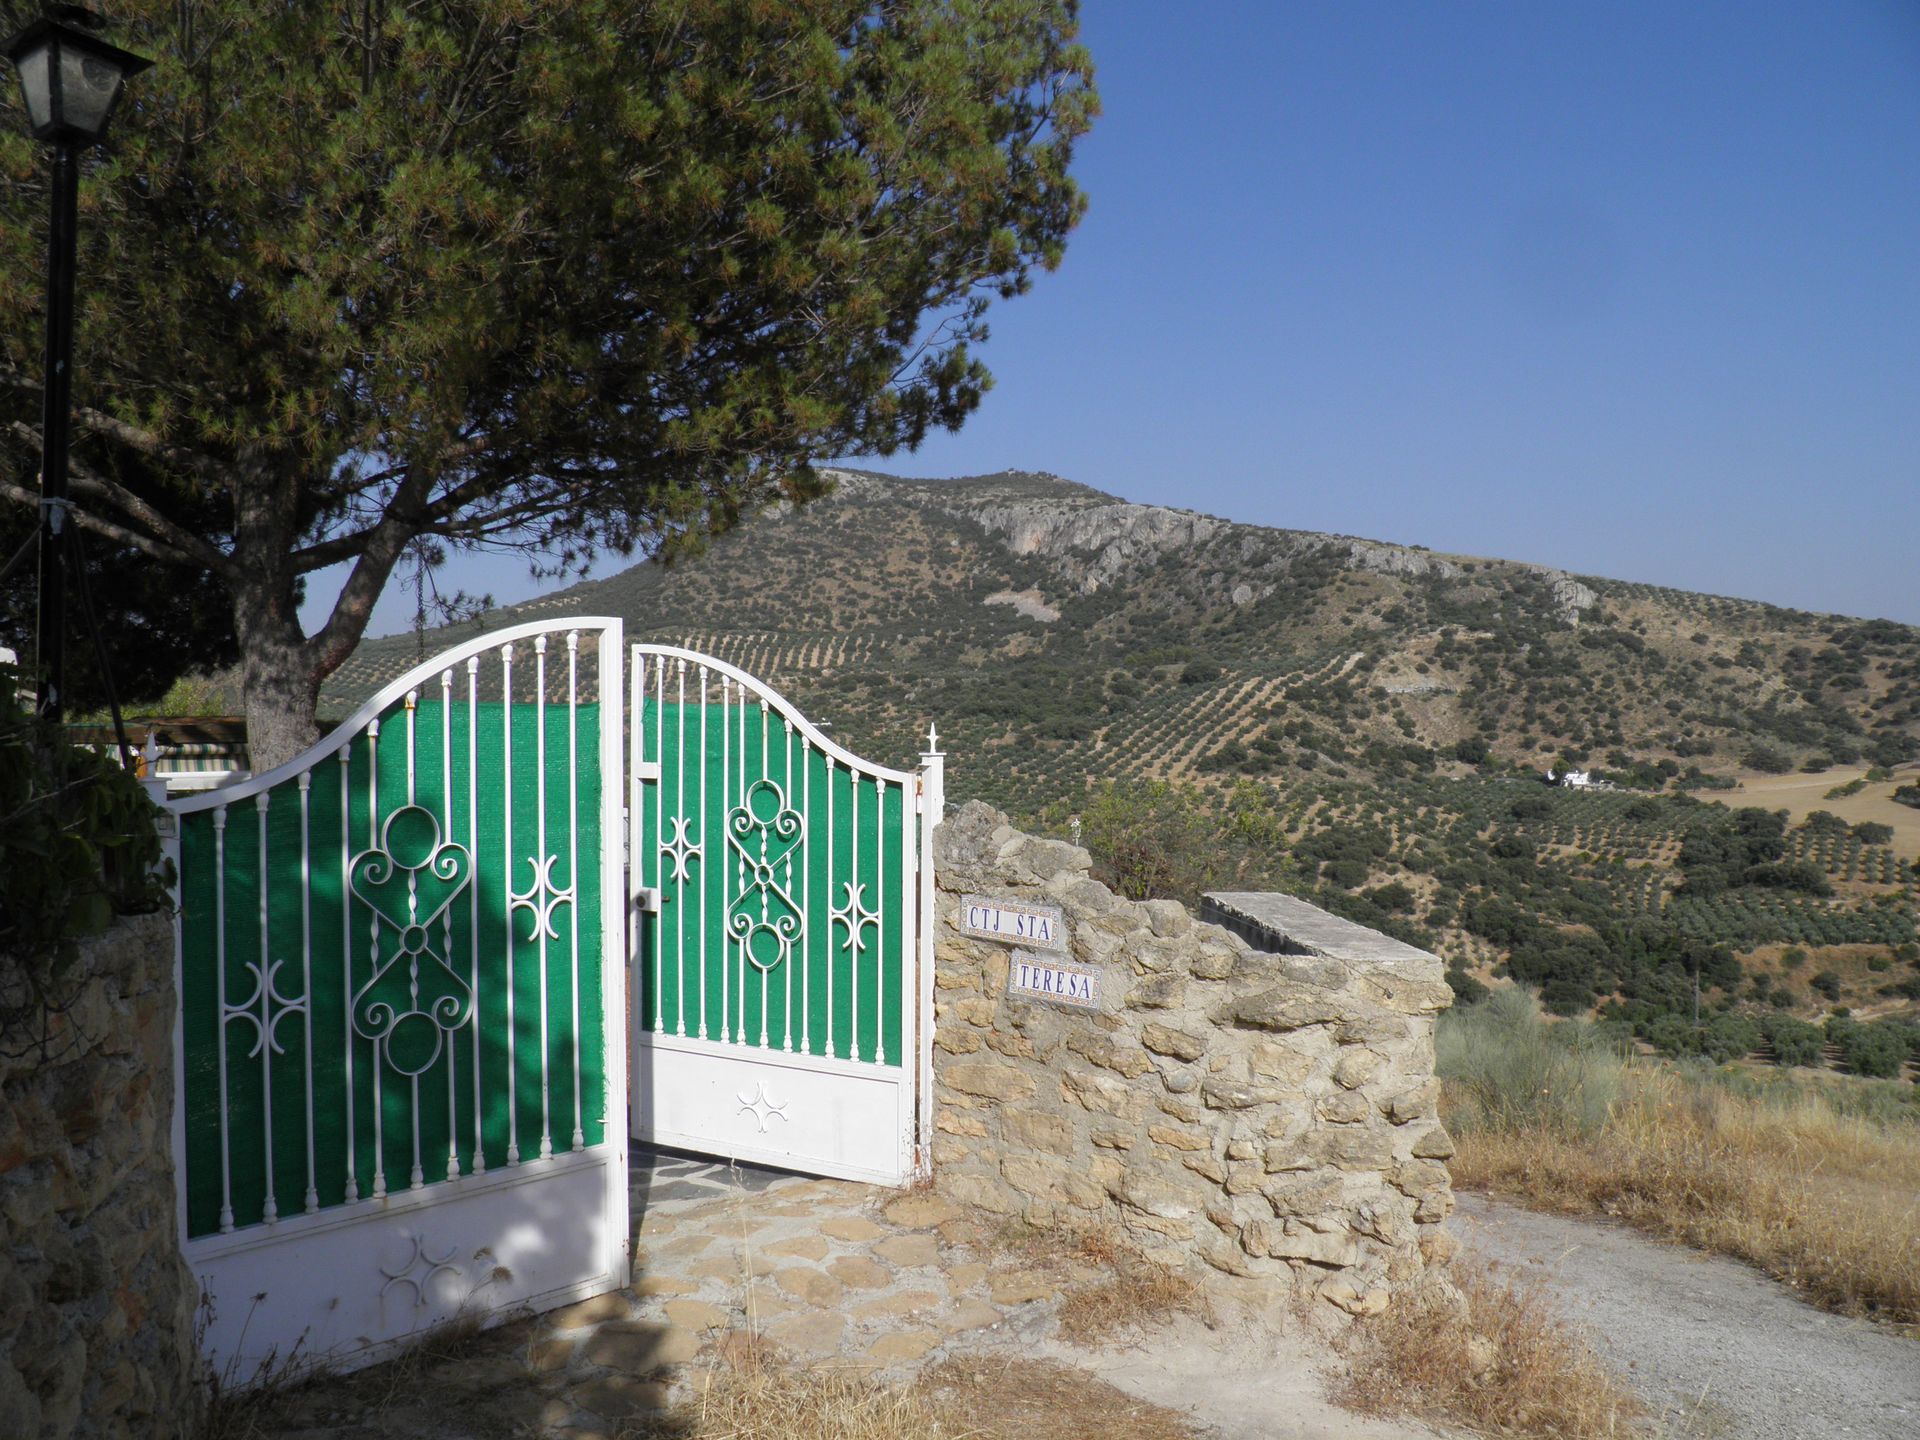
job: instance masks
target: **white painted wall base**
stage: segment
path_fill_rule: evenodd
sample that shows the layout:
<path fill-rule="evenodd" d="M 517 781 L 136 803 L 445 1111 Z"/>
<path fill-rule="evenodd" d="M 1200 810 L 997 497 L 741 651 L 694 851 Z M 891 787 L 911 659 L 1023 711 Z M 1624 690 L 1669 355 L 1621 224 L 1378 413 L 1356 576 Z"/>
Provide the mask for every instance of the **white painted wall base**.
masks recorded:
<path fill-rule="evenodd" d="M 225 1388 L 312 1368 L 352 1370 L 385 1358 L 428 1329 L 468 1312 L 489 1326 L 629 1284 L 625 1145 L 611 1144 L 497 1171 L 187 1243 L 185 1258 L 213 1307 L 201 1348 Z"/>
<path fill-rule="evenodd" d="M 914 1116 L 911 1073 L 904 1068 L 801 1055 L 641 1031 L 632 1046 L 633 1088 L 630 1106 L 636 1140 L 823 1175 L 885 1185 L 902 1185 L 910 1178 Z"/>

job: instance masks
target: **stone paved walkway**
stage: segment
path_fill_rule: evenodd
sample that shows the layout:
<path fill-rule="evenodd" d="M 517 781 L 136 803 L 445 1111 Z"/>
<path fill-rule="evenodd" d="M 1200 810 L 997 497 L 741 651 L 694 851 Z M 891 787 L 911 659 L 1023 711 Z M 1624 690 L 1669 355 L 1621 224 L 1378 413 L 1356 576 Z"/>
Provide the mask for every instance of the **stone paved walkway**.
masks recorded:
<path fill-rule="evenodd" d="M 929 1192 L 889 1190 L 674 1155 L 638 1152 L 633 1162 L 634 1286 L 464 1340 L 433 1339 L 389 1364 L 302 1387 L 275 1400 L 269 1411 L 222 1434 L 297 1440 L 621 1440 L 638 1418 L 688 1399 L 729 1348 L 769 1342 L 795 1363 L 899 1380 L 958 1355 L 1000 1364 L 1038 1359 L 1096 1368 L 1125 1393 L 1190 1414 L 1206 1434 L 1241 1440 L 1396 1440 L 1430 1431 L 1350 1417 L 1326 1404 L 1309 1355 L 1261 1320 L 1206 1326 L 1190 1316 L 1152 1342 L 1093 1354 L 1062 1343 L 1058 1321 L 1065 1296 L 1114 1274 L 1079 1251 L 1036 1252 L 1033 1236 L 998 1231 L 992 1216 L 963 1211 Z"/>
<path fill-rule="evenodd" d="M 896 1191 L 666 1154 L 637 1153 L 633 1162 L 633 1213 L 636 1232 L 633 1288 L 557 1310 L 535 1322 L 521 1358 L 537 1380 L 540 1402 L 521 1411 L 538 1432 L 582 1436 L 676 1398 L 702 1351 L 760 1336 L 796 1360 L 895 1376 L 937 1361 L 952 1347 L 1046 1333 L 1064 1288 L 1105 1273 L 1073 1259 L 1035 1269 L 1008 1257 L 978 1220 L 925 1191 Z"/>

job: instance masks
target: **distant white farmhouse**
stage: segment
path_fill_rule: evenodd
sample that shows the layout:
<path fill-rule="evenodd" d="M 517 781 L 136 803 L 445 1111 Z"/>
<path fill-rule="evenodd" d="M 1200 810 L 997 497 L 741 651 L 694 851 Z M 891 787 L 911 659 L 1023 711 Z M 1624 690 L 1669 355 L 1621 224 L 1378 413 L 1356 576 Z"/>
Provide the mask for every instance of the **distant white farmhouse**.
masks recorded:
<path fill-rule="evenodd" d="M 1582 770 L 1569 770 L 1562 772 L 1551 768 L 1544 774 L 1548 783 L 1570 788 L 1595 788 L 1595 783 L 1590 772 Z"/>

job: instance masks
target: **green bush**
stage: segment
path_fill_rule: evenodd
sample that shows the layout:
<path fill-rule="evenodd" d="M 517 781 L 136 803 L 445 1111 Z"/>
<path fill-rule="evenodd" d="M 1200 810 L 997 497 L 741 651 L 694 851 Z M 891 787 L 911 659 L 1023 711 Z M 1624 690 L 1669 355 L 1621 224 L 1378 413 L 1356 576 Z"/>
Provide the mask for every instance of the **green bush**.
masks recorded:
<path fill-rule="evenodd" d="M 1518 1130 L 1545 1127 L 1576 1135 L 1593 1135 L 1601 1129 L 1621 1091 L 1626 1061 L 1616 1046 L 1590 1026 L 1574 1021 L 1549 1022 L 1532 993 L 1517 986 L 1496 991 L 1480 1002 L 1442 1013 L 1436 1029 L 1436 1070 L 1457 1094 L 1450 1122 L 1462 1129 Z"/>
<path fill-rule="evenodd" d="M 141 786 L 112 759 L 71 745 L 35 720 L 16 698 L 17 671 L 0 665 L 0 1033 L 10 1038 L 37 1028 L 38 1017 L 57 1004 L 62 976 L 76 955 L 78 941 L 107 928 L 115 914 L 157 908 L 166 898 L 164 883 L 154 872 L 160 853 L 151 804 Z"/>

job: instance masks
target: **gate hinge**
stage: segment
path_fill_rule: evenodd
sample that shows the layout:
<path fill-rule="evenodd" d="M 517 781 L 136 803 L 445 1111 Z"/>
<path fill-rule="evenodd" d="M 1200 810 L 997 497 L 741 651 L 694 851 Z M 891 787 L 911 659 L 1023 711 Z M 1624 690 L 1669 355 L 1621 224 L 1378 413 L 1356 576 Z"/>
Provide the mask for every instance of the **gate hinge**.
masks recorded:
<path fill-rule="evenodd" d="M 642 886 L 634 890 L 635 905 L 641 912 L 651 914 L 659 913 L 662 907 L 661 891 L 657 888 Z"/>
<path fill-rule="evenodd" d="M 642 783 L 659 781 L 661 777 L 661 763 L 657 761 L 642 761 L 635 762 L 634 771 L 635 780 Z"/>

